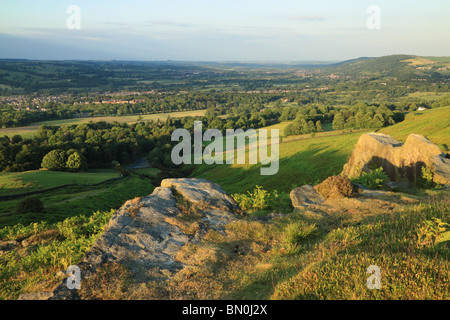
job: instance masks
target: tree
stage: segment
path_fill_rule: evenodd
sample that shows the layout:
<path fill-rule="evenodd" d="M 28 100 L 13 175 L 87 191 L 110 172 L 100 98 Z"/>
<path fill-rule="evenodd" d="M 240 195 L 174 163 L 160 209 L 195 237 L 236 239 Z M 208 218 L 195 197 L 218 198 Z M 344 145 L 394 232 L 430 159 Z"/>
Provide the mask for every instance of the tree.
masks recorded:
<path fill-rule="evenodd" d="M 111 164 L 114 171 L 116 171 L 122 175 L 124 177 L 129 175 L 129 174 L 128 170 L 124 169 L 118 161 L 114 160 Z"/>
<path fill-rule="evenodd" d="M 343 115 L 341 113 L 337 113 L 334 117 L 332 124 L 334 130 L 340 130 L 344 129 L 345 123 L 345 121 Z"/>
<path fill-rule="evenodd" d="M 319 119 L 316 123 L 316 131 L 319 132 L 323 132 L 323 128 L 320 120 Z"/>
<path fill-rule="evenodd" d="M 85 157 L 77 151 L 74 151 L 68 158 L 66 164 L 66 169 L 69 171 L 75 172 L 82 171 L 87 169 L 87 161 Z"/>
<path fill-rule="evenodd" d="M 49 170 L 56 171 L 64 171 L 66 167 L 67 158 L 66 153 L 64 150 L 59 149 L 55 149 L 46 154 L 43 159 L 41 165 L 41 167 Z"/>
<path fill-rule="evenodd" d="M 301 134 L 308 133 L 308 125 L 306 119 L 303 117 L 297 118 L 295 122 L 298 124 L 299 128 L 296 134 Z"/>
<path fill-rule="evenodd" d="M 416 111 L 418 107 L 417 107 L 416 103 L 413 102 L 409 107 L 408 111 Z"/>
<path fill-rule="evenodd" d="M 316 132 L 316 128 L 313 121 L 311 119 L 309 122 L 308 120 L 307 127 L 308 133 L 312 133 Z"/>

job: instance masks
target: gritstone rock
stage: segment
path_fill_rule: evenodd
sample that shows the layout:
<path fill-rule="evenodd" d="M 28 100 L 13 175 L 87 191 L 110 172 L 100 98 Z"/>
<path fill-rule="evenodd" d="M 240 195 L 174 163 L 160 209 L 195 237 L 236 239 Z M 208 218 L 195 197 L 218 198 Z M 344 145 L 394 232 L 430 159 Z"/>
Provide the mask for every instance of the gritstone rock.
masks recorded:
<path fill-rule="evenodd" d="M 146 197 L 127 201 L 112 217 L 108 223 L 104 232 L 97 240 L 78 265 L 81 271 L 81 286 L 84 280 L 93 276 L 98 268 L 108 262 L 123 265 L 133 274 L 133 281 L 139 283 L 153 281 L 164 280 L 184 268 L 184 264 L 176 259 L 177 254 L 186 243 L 199 241 L 206 232 L 211 229 L 218 232 L 224 232 L 224 225 L 237 220 L 235 214 L 241 211 L 234 199 L 225 192 L 220 186 L 205 179 L 166 179 L 161 182 L 161 187 L 155 188 L 152 194 Z M 180 201 L 189 206 L 190 210 L 195 210 L 196 224 L 197 228 L 188 233 L 184 232 L 178 223 L 180 215 L 189 213 L 184 213 L 179 205 Z M 52 300 L 79 299 L 77 290 L 67 288 L 65 279 L 48 297 Z M 33 296 L 22 295 L 21 299 L 33 298 Z"/>
<path fill-rule="evenodd" d="M 446 186 L 450 185 L 450 161 L 445 156 L 438 146 L 429 141 L 425 136 L 414 134 L 410 134 L 407 138 L 404 144 L 388 135 L 380 133 L 364 133 L 359 139 L 354 149 L 348 162 L 345 164 L 341 175 L 346 176 L 351 179 L 360 176 L 362 172 L 369 172 L 372 167 L 382 167 L 389 177 L 391 181 L 408 181 L 414 184 L 421 175 L 421 167 L 426 166 L 434 169 L 433 181 Z"/>

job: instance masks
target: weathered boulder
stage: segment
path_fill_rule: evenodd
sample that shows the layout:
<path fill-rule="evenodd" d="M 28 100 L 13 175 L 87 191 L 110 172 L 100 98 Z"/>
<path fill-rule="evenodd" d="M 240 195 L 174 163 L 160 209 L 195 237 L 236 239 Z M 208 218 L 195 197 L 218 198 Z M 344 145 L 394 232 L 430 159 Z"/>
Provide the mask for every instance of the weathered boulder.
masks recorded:
<path fill-rule="evenodd" d="M 78 266 L 81 270 L 81 285 L 84 279 L 92 278 L 95 274 L 96 270 L 106 263 L 111 263 L 123 265 L 132 273 L 134 282 L 141 283 L 152 281 L 164 280 L 184 268 L 184 264 L 177 259 L 177 254 L 187 243 L 199 241 L 208 230 L 224 232 L 224 225 L 236 220 L 235 212 L 241 211 L 236 202 L 220 186 L 205 179 L 166 179 L 161 182 L 161 187 L 156 187 L 152 194 L 144 198 L 137 198 L 126 202 L 111 218 L 104 232 L 97 240 Z M 64 280 L 49 296 L 50 300 L 73 299 L 79 299 L 77 291 L 69 289 Z M 196 227 L 183 229 L 183 215 L 191 215 L 188 220 Z M 183 212 L 185 205 L 189 205 L 189 211 Z"/>
<path fill-rule="evenodd" d="M 449 164 L 444 154 L 439 147 L 431 142 L 425 136 L 414 134 L 410 134 L 407 138 L 404 144 L 388 135 L 380 133 L 364 133 L 359 139 L 355 147 L 348 162 L 344 166 L 341 175 L 346 176 L 351 179 L 360 176 L 362 172 L 369 172 L 372 167 L 382 167 L 389 177 L 391 181 L 408 181 L 414 184 L 420 176 L 422 166 L 428 166 L 434 170 L 434 182 L 446 185 L 450 184 L 450 181 L 448 177 L 450 170 Z"/>
<path fill-rule="evenodd" d="M 306 185 L 294 188 L 290 193 L 290 197 L 293 208 L 303 208 L 312 205 L 318 205 L 324 202 L 324 198 L 317 192 L 313 185 Z"/>
<path fill-rule="evenodd" d="M 421 175 L 421 169 L 424 165 L 435 170 L 435 157 L 437 157 L 436 161 L 441 158 L 444 159 L 444 154 L 437 145 L 434 144 L 425 137 L 421 135 L 414 134 L 410 134 L 401 148 L 400 152 L 400 156 L 402 163 L 403 174 L 407 177 L 409 181 L 415 182 Z M 434 181 L 441 180 L 439 175 L 437 172 L 434 176 Z M 443 183 L 448 184 L 449 180 Z"/>
<path fill-rule="evenodd" d="M 349 160 L 345 165 L 341 174 L 350 178 L 355 178 L 360 176 L 362 172 L 369 172 L 371 164 L 383 168 L 391 179 L 395 179 L 396 173 L 396 168 L 401 167 L 401 161 L 399 155 L 399 149 L 397 149 L 403 145 L 400 141 L 394 139 L 389 135 L 378 133 L 368 133 L 361 135 L 353 151 Z"/>
<path fill-rule="evenodd" d="M 434 182 L 438 183 L 445 186 L 449 186 L 450 184 L 450 159 L 439 156 L 433 156 L 432 161 L 434 169 L 434 173 L 433 178 Z"/>
<path fill-rule="evenodd" d="M 208 207 L 235 212 L 240 210 L 235 200 L 229 195 L 218 185 L 206 179 L 192 178 L 179 178 L 177 179 L 166 179 L 161 182 L 161 187 L 165 187 L 170 188 L 191 203 L 198 205 L 204 205 Z"/>

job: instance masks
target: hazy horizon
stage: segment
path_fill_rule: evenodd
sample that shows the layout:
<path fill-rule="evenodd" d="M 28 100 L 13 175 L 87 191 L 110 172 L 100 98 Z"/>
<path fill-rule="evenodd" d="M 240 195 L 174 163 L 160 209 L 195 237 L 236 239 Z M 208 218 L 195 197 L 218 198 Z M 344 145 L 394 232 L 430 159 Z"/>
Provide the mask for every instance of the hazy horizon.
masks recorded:
<path fill-rule="evenodd" d="M 450 27 L 450 23 L 447 17 L 450 12 L 450 2 L 443 0 L 431 0 L 425 3 L 418 0 L 409 1 L 365 0 L 358 1 L 350 0 L 337 1 L 325 0 L 315 2 L 286 0 L 274 1 L 263 0 L 221 1 L 192 0 L 146 1 L 138 0 L 122 1 L 89 1 L 85 0 L 39 1 L 16 0 L 3 2 L 0 6 L 0 58 L 40 60 L 162 61 L 211 62 L 302 62 L 343 61 L 364 57 L 377 57 L 396 54 L 409 54 L 421 56 L 449 56 L 450 42 L 446 41 Z M 379 12 L 373 11 L 374 6 Z"/>

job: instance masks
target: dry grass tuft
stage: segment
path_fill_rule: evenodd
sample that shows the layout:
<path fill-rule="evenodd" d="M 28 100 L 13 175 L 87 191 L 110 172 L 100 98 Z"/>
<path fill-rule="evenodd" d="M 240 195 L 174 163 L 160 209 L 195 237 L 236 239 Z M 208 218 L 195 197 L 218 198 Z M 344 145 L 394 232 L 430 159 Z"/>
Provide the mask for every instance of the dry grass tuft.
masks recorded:
<path fill-rule="evenodd" d="M 132 277 L 130 272 L 124 265 L 117 263 L 106 263 L 99 267 L 93 276 L 84 280 L 81 285 L 81 289 L 79 291 L 80 296 L 84 299 L 95 300 L 117 300 L 128 299 L 129 295 L 129 289 L 132 284 Z"/>
<path fill-rule="evenodd" d="M 135 197 L 135 198 L 130 200 L 125 203 L 125 205 L 129 205 L 126 210 L 127 210 L 127 212 L 131 214 L 131 217 L 135 218 L 140 208 L 145 207 L 145 203 L 141 203 L 141 197 Z"/>

